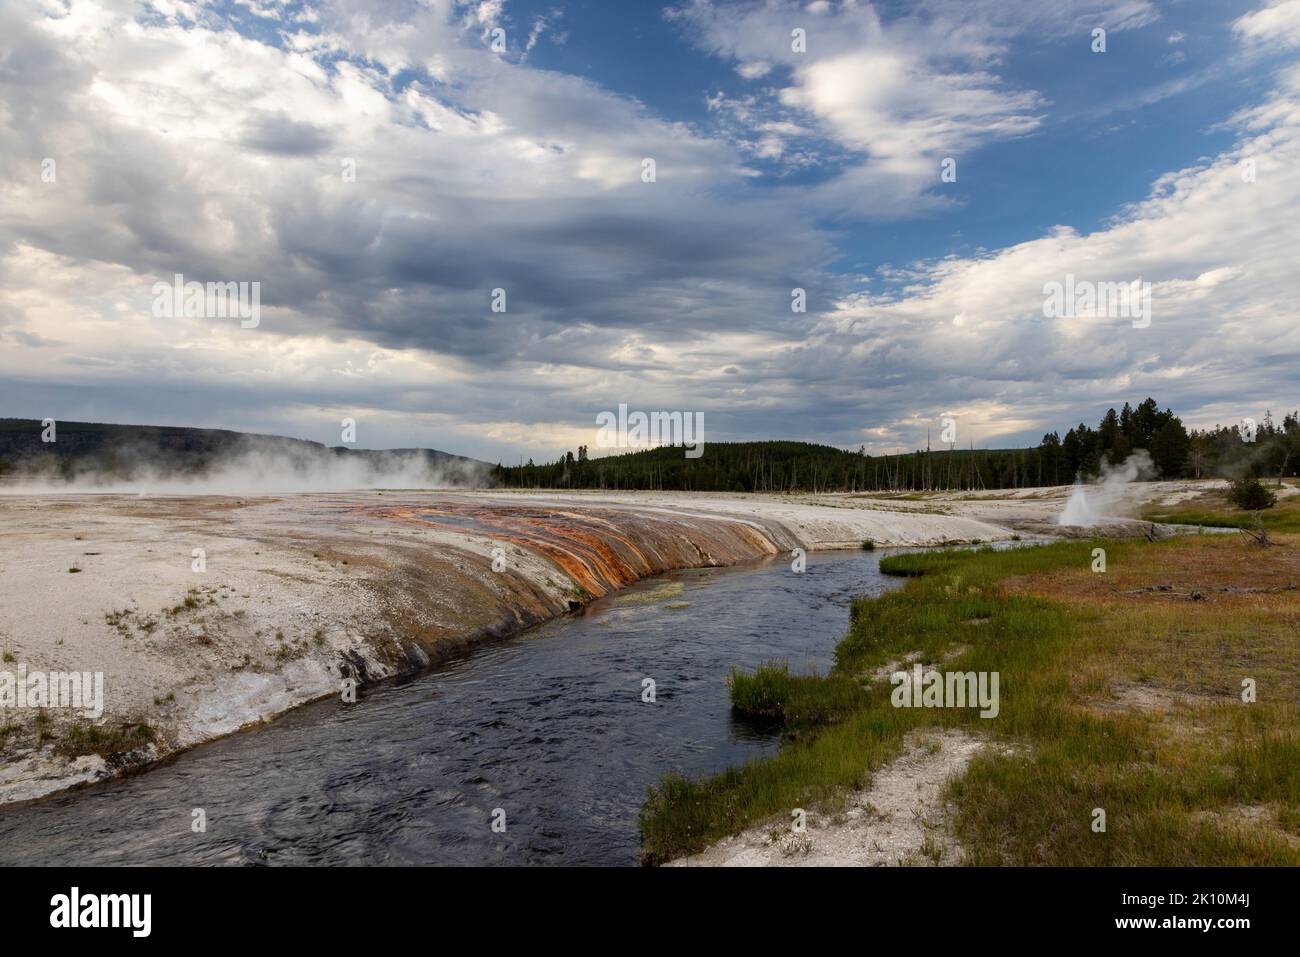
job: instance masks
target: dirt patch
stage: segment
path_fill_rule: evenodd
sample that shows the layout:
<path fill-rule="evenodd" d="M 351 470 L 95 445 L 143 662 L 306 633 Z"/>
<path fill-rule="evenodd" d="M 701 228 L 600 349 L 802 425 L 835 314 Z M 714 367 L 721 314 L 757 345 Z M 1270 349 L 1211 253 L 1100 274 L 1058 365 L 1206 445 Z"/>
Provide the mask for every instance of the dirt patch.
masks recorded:
<path fill-rule="evenodd" d="M 1090 701 L 1091 709 L 1102 712 L 1129 711 L 1141 713 L 1167 715 L 1181 708 L 1192 708 L 1232 700 L 1223 696 L 1181 691 L 1148 684 L 1130 683 L 1120 683 L 1113 686 L 1111 698 Z"/>
<path fill-rule="evenodd" d="M 1195 812 L 1193 820 L 1210 825 L 1221 831 L 1242 833 L 1252 835 L 1265 831 L 1281 839 L 1294 849 L 1300 849 L 1300 836 L 1287 830 L 1280 825 L 1274 809 L 1265 805 L 1241 805 L 1220 809 Z"/>
<path fill-rule="evenodd" d="M 757 827 L 722 841 L 699 854 L 672 862 L 672 866 L 924 866 L 960 864 L 965 855 L 949 829 L 952 808 L 942 797 L 948 780 L 963 773 L 974 757 L 988 746 L 983 739 L 955 729 L 909 734 L 901 757 L 873 774 L 869 788 L 849 794 L 842 812 L 824 815 L 808 810 L 806 831 L 795 834 L 788 819 Z"/>
<path fill-rule="evenodd" d="M 1157 552 L 1140 549 L 1108 560 L 1106 572 L 1093 573 L 1090 565 L 1006 579 L 1002 586 L 1010 593 L 1026 592 L 1068 602 L 1199 603 L 1232 608 L 1258 605 L 1262 601 L 1282 601 L 1300 604 L 1300 551 L 1293 536 L 1278 536 L 1279 547 L 1266 549 L 1249 546 L 1237 536 L 1182 537 L 1175 545 L 1159 546 Z"/>
<path fill-rule="evenodd" d="M 911 652 L 900 659 L 892 661 L 873 670 L 867 676 L 868 681 L 878 681 L 890 679 L 898 671 L 906 671 L 919 662 L 926 671 L 934 670 L 937 665 L 947 663 L 957 659 L 970 650 L 970 646 L 963 644 L 950 649 L 937 659 L 927 661 L 924 653 L 920 651 Z"/>

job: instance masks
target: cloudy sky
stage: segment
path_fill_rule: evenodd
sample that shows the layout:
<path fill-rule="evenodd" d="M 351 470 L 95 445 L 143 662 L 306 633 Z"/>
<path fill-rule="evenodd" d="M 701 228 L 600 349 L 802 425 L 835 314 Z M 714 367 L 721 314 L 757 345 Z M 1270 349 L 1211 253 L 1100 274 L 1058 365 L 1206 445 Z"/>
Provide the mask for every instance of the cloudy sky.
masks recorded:
<path fill-rule="evenodd" d="M 1149 393 L 1198 426 L 1297 408 L 1300 394 L 1300 0 L 916 0 L 912 2 L 561 0 L 233 0 L 5 0 L 0 6 L 0 415 L 235 428 L 339 442 L 341 418 L 355 418 L 359 447 L 429 446 L 507 463 L 594 443 L 597 412 L 618 408 L 703 411 L 707 439 L 799 438 L 876 451 L 915 447 L 946 416 L 957 419 L 960 444 L 1014 446 Z M 153 284 L 179 273 L 187 280 L 260 282 L 261 321 L 155 316 Z M 1044 283 L 1082 281 L 1151 283 L 1150 325 L 1124 318 L 1045 318 Z M 792 289 L 806 290 L 807 311 L 792 312 Z M 492 311 L 493 289 L 506 290 L 505 312 Z"/>

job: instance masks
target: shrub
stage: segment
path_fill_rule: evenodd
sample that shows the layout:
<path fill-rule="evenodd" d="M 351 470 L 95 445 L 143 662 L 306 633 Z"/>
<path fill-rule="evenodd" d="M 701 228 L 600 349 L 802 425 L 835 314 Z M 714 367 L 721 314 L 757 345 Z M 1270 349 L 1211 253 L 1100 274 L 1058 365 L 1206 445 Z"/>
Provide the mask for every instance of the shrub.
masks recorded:
<path fill-rule="evenodd" d="M 1244 510 L 1258 510 L 1270 508 L 1276 503 L 1276 496 L 1269 490 L 1256 478 L 1252 476 L 1245 476 L 1232 482 L 1228 494 L 1230 501 L 1237 507 Z"/>

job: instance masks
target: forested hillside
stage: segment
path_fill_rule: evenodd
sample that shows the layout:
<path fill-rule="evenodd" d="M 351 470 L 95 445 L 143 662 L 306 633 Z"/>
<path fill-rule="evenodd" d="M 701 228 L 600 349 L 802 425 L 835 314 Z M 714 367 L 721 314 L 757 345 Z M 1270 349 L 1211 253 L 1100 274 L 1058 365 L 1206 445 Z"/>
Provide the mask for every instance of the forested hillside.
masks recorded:
<path fill-rule="evenodd" d="M 1068 484 L 1078 475 L 1095 476 L 1106 466 L 1119 465 L 1138 449 L 1148 452 L 1154 469 L 1139 477 L 1152 478 L 1296 474 L 1300 464 L 1300 416 L 1292 411 L 1278 426 L 1268 413 L 1258 425 L 1253 442 L 1238 425 L 1189 432 L 1177 415 L 1148 398 L 1135 408 L 1125 403 L 1121 410 L 1108 409 L 1095 428 L 1081 422 L 1064 433 L 1049 432 L 1036 447 L 1025 449 L 920 449 L 905 453 L 873 455 L 808 442 L 788 441 L 706 443 L 701 458 L 686 459 L 683 448 L 668 446 L 593 459 L 584 446 L 551 463 L 498 466 L 492 472 L 497 483 L 508 487 L 728 491 L 917 491 L 947 489 L 1012 488 Z"/>

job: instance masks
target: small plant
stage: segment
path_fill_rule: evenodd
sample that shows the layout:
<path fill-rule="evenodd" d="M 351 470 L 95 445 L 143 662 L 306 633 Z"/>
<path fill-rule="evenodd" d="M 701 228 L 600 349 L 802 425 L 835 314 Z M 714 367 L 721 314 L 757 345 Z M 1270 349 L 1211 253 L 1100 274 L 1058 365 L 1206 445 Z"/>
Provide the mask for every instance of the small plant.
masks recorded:
<path fill-rule="evenodd" d="M 73 566 L 68 569 L 69 574 L 74 574 L 79 573 L 82 571 L 81 567 Z"/>
<path fill-rule="evenodd" d="M 875 549 L 875 544 L 873 540 L 869 539 L 864 539 L 861 544 L 861 549 L 867 551 L 871 551 Z"/>
<path fill-rule="evenodd" d="M 16 659 L 12 652 L 6 651 L 3 655 L 3 661 L 6 663 L 14 663 Z"/>
<path fill-rule="evenodd" d="M 944 850 L 942 845 L 937 839 L 933 832 L 928 832 L 924 835 L 922 846 L 920 851 L 921 855 L 929 860 L 933 866 L 937 866 L 941 864 L 944 856 Z"/>
<path fill-rule="evenodd" d="M 791 857 L 799 855 L 807 856 L 813 849 L 813 843 L 811 837 L 805 834 L 794 834 L 786 836 L 780 847 L 781 852 L 784 857 Z"/>
<path fill-rule="evenodd" d="M 1254 511 L 1273 507 L 1276 503 L 1276 495 L 1268 489 L 1255 476 L 1244 476 L 1233 481 L 1228 492 L 1228 498 L 1237 508 Z"/>

